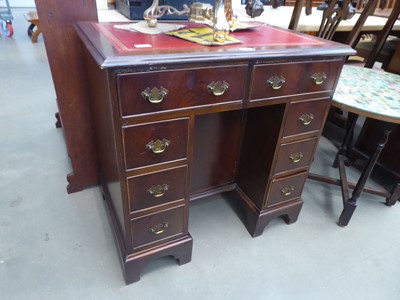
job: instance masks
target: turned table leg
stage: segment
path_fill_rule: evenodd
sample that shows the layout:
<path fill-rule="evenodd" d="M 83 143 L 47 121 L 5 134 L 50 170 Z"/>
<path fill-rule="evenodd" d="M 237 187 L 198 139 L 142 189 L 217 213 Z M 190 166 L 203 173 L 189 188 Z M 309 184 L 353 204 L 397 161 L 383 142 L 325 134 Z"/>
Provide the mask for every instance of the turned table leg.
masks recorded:
<path fill-rule="evenodd" d="M 385 146 L 388 140 L 389 135 L 391 132 L 394 126 L 392 123 L 382 122 L 382 133 L 376 145 L 375 151 L 370 158 L 366 167 L 362 173 L 351 196 L 351 198 L 344 202 L 344 208 L 342 212 L 338 222 L 340 226 L 347 226 L 355 210 L 357 204 L 357 200 L 360 196 L 365 186 L 367 181 L 370 176 L 375 165 L 381 152 Z M 398 187 L 393 194 L 399 194 L 400 192 Z"/>
<path fill-rule="evenodd" d="M 350 165 L 351 160 L 350 160 L 353 147 L 353 141 L 354 129 L 358 119 L 358 115 L 350 112 L 348 114 L 347 122 L 347 126 L 345 136 L 341 145 L 338 151 L 333 164 L 333 167 L 337 168 L 338 166 L 338 156 L 341 155 L 345 155 L 347 159 L 346 161 L 346 165 Z"/>

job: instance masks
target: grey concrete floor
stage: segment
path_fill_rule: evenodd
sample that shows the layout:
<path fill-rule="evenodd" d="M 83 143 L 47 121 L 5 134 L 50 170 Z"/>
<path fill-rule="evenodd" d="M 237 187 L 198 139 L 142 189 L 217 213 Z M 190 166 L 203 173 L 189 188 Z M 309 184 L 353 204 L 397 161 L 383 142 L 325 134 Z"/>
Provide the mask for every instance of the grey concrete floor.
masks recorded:
<path fill-rule="evenodd" d="M 13 38 L 0 37 L 0 200 L 0 299 L 217 299 L 350 299 L 355 300 L 400 299 L 400 203 L 391 208 L 384 206 L 382 198 L 364 194 L 347 229 L 336 225 L 342 206 L 339 188 L 308 180 L 303 194 L 304 206 L 297 222 L 289 226 L 279 219 L 272 221 L 260 237 L 251 238 L 227 199 L 217 196 L 191 203 L 189 230 L 194 240 L 192 262 L 179 267 L 172 258 L 164 258 L 150 263 L 143 273 L 141 281 L 130 286 L 125 285 L 115 245 L 100 193 L 97 187 L 68 195 L 66 191 L 66 174 L 71 171 L 61 130 L 54 127 L 56 107 L 55 94 L 42 37 L 33 45 L 26 34 L 28 24 L 21 14 L 27 9 L 13 9 L 15 34 Z M 330 141 L 322 137 L 312 171 L 336 176 L 337 172 L 331 165 L 336 148 Z M 350 178 L 359 173 L 351 168 Z"/>

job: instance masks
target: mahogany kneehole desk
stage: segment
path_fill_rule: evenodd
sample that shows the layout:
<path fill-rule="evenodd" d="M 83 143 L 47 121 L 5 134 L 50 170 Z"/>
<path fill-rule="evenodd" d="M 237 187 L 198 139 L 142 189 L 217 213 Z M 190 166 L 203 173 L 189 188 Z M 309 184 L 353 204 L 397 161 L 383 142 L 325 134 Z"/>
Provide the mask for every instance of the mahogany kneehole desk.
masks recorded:
<path fill-rule="evenodd" d="M 173 255 L 181 265 L 191 260 L 192 239 L 188 231 L 189 201 L 225 191 L 235 191 L 246 213 L 246 227 L 253 237 L 260 235 L 272 218 L 283 217 L 288 224 L 296 222 L 303 203 L 301 194 L 345 57 L 355 52 L 347 46 L 268 26 L 261 26 L 252 30 L 232 34 L 244 43 L 229 46 L 209 47 L 199 45 L 165 35 L 147 35 L 114 29 L 112 24 L 83 22 L 77 25 L 77 31 L 87 50 L 87 55 L 84 59 L 87 69 L 87 80 L 91 109 L 95 124 L 98 151 L 101 165 L 103 194 L 109 211 L 127 283 L 138 281 L 143 268 L 148 261 L 162 256 Z"/>

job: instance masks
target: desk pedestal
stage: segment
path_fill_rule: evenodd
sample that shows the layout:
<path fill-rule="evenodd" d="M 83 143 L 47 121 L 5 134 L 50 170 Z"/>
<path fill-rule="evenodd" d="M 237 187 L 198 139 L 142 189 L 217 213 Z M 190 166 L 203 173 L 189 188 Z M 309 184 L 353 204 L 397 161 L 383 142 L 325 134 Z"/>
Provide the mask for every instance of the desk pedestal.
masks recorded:
<path fill-rule="evenodd" d="M 232 192 L 246 212 L 245 225 L 252 237 L 260 235 L 272 218 L 281 217 L 289 224 L 296 221 L 303 203 L 301 195 L 326 117 L 335 85 L 346 55 L 353 52 L 345 46 L 279 29 L 262 26 L 249 32 L 233 34 L 244 43 L 225 47 L 204 47 L 164 35 L 153 38 L 142 34 L 118 31 L 111 24 L 81 23 L 76 28 L 87 50 L 84 59 L 88 76 L 87 82 L 103 181 L 103 191 L 117 243 L 127 284 L 139 280 L 141 271 L 148 261 L 167 255 L 175 257 L 181 265 L 191 260 L 192 244 L 188 226 L 190 201 L 223 192 Z M 148 45 L 145 49 L 136 45 Z"/>

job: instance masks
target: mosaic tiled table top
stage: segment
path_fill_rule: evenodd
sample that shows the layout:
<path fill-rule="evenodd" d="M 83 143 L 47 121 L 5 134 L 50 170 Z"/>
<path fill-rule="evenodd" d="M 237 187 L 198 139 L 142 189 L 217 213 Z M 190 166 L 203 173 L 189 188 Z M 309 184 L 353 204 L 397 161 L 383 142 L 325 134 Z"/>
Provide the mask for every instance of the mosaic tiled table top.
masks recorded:
<path fill-rule="evenodd" d="M 335 106 L 341 106 L 336 104 L 342 104 L 346 106 L 360 110 L 359 114 L 363 111 L 369 114 L 374 114 L 378 118 L 387 116 L 397 123 L 400 123 L 400 75 L 390 73 L 378 70 L 371 69 L 353 66 L 345 65 L 340 76 L 338 84 L 333 99 Z"/>

